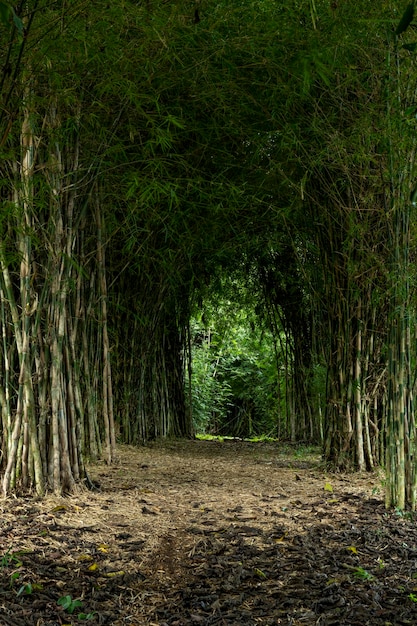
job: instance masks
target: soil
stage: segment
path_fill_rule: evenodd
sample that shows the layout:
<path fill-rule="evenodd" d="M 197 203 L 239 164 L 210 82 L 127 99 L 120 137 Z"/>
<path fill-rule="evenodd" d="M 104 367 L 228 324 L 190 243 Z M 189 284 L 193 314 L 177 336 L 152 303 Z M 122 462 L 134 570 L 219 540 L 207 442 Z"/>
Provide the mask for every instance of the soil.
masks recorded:
<path fill-rule="evenodd" d="M 66 498 L 9 498 L 0 502 L 0 626 L 48 626 L 83 624 L 151 626 L 259 625 L 384 626 L 417 624 L 417 529 L 413 515 L 384 509 L 381 474 L 332 475 L 324 471 L 317 455 L 305 448 L 238 441 L 193 441 L 164 443 L 141 448 L 118 447 L 118 462 L 110 467 L 100 463 L 89 468 L 91 478 L 99 487 Z"/>

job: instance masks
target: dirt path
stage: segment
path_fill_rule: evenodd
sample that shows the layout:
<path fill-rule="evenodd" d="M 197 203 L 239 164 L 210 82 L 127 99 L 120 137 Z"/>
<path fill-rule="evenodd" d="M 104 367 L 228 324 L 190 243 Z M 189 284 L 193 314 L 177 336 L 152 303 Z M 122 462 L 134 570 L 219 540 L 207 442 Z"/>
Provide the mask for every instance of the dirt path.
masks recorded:
<path fill-rule="evenodd" d="M 377 475 L 331 476 L 321 471 L 318 458 L 296 448 L 237 442 L 180 442 L 141 448 L 119 447 L 119 461 L 114 467 L 99 465 L 89 468 L 92 479 L 100 484 L 99 490 L 61 499 L 50 497 L 44 500 L 10 499 L 1 503 L 0 536 L 0 626 L 51 626 L 81 623 L 143 626 L 233 625 L 378 625 L 417 624 L 417 529 L 410 515 L 384 511 L 381 481 Z"/>

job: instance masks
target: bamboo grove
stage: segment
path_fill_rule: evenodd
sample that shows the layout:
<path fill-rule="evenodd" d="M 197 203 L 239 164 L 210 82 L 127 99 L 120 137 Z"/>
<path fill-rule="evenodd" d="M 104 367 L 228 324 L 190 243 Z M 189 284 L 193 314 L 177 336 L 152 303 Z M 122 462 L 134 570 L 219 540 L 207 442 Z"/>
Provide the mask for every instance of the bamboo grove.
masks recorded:
<path fill-rule="evenodd" d="M 1 466 L 3 491 L 70 492 L 89 482 L 86 460 L 100 458 L 113 462 L 117 440 L 136 445 L 157 437 L 193 437 L 191 318 L 209 298 L 214 303 L 224 287 L 224 276 L 234 276 L 252 292 L 258 323 L 269 326 L 277 357 L 277 375 L 284 380 L 285 409 L 281 431 L 285 436 L 322 443 L 324 459 L 336 469 L 370 470 L 381 464 L 387 470 L 387 506 L 416 507 L 414 386 L 415 372 L 415 136 L 416 128 L 414 3 L 331 3 L 326 0 L 291 2 L 260 0 L 252 3 L 176 2 L 74 2 L 30 0 L 13 7 L 0 1 L 1 64 L 0 87 L 0 374 Z"/>

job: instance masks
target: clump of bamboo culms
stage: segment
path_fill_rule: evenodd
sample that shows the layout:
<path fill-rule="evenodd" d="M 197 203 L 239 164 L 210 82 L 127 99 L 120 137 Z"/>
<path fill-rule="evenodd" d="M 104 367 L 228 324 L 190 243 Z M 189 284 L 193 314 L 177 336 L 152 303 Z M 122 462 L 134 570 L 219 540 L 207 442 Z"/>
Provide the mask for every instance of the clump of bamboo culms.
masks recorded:
<path fill-rule="evenodd" d="M 82 194 L 77 183 L 80 166 L 80 150 L 78 133 L 64 137 L 59 103 L 53 98 L 47 99 L 44 108 L 34 108 L 36 82 L 27 78 L 24 105 L 22 110 L 19 157 L 4 166 L 3 172 L 9 179 L 9 210 L 2 223 L 3 237 L 0 243 L 0 292 L 1 300 L 2 366 L 0 370 L 0 395 L 4 400 L 1 416 L 3 439 L 3 491 L 35 489 L 41 495 L 48 488 L 58 493 L 74 490 L 86 477 L 84 459 L 99 454 L 103 422 L 108 462 L 114 457 L 114 426 L 112 416 L 112 394 L 106 312 L 107 297 L 102 226 L 90 193 Z M 83 221 L 89 224 L 80 238 L 79 227 Z M 37 169 L 37 163 L 42 160 L 48 165 Z M 89 221 L 84 217 L 90 210 L 92 215 Z M 83 269 L 80 264 L 86 258 L 88 262 Z"/>
<path fill-rule="evenodd" d="M 317 254 L 316 267 L 305 269 L 307 278 L 311 281 L 313 326 L 316 330 L 315 343 L 318 351 L 317 360 L 325 365 L 327 371 L 324 425 L 324 458 L 333 468 L 366 470 L 371 469 L 380 462 L 379 435 L 381 426 L 380 417 L 383 388 L 376 383 L 383 374 L 384 364 L 380 358 L 383 336 L 376 326 L 385 323 L 376 313 L 382 302 L 385 282 L 380 259 L 385 243 L 380 222 L 383 210 L 379 203 L 380 184 L 374 183 L 373 193 L 369 182 L 374 176 L 368 163 L 356 167 L 357 172 L 351 174 L 343 162 L 343 148 L 347 149 L 350 139 L 338 133 L 340 159 L 335 149 L 332 163 L 326 159 L 316 165 L 304 205 L 309 207 L 314 230 L 310 235 L 314 237 Z M 339 178 L 344 175 L 344 188 L 340 189 Z"/>
<path fill-rule="evenodd" d="M 386 438 L 386 507 L 395 506 L 401 509 L 408 507 L 415 511 L 417 505 L 416 442 L 416 426 L 413 387 L 415 378 L 412 373 L 416 365 L 416 347 L 411 338 L 411 321 L 415 315 L 415 296 L 410 289 L 411 271 L 410 253 L 412 226 L 415 216 L 415 190 L 417 172 L 415 160 L 416 140 L 415 123 L 407 119 L 407 112 L 412 108 L 415 117 L 416 92 L 414 87 L 416 75 L 414 59 L 399 46 L 399 39 L 408 28 L 413 18 L 413 5 L 409 5 L 394 35 L 390 36 L 387 58 L 387 117 L 389 192 L 387 196 L 387 219 L 390 291 L 389 310 L 389 338 L 387 367 L 388 372 Z"/>
<path fill-rule="evenodd" d="M 193 431 L 190 415 L 185 403 L 185 373 L 184 356 L 186 348 L 186 334 L 183 329 L 186 318 L 183 309 L 188 304 L 184 298 L 179 302 L 170 295 L 166 276 L 155 277 L 152 282 L 152 290 L 144 272 L 142 277 L 138 276 L 135 288 L 130 290 L 129 309 L 123 310 L 116 300 L 114 312 L 121 322 L 118 334 L 118 348 L 113 357 L 113 369 L 116 373 L 115 403 L 122 408 L 119 418 L 122 440 L 127 443 L 137 444 L 152 439 L 173 436 L 190 437 Z M 129 274 L 119 279 L 130 281 Z"/>
<path fill-rule="evenodd" d="M 409 283 L 410 277 L 409 253 L 410 237 L 410 212 L 406 198 L 394 210 L 393 228 L 390 241 L 393 252 L 393 262 L 391 271 L 392 287 L 390 306 L 388 360 L 387 415 L 386 434 L 386 507 L 395 506 L 403 510 L 407 505 L 414 511 L 416 507 L 416 491 L 417 487 L 415 465 L 416 451 L 416 430 L 413 388 L 412 363 L 415 363 L 415 349 L 411 341 L 410 317 L 412 308 Z"/>
<path fill-rule="evenodd" d="M 263 291 L 268 322 L 276 341 L 277 364 L 281 358 L 285 365 L 283 378 L 285 399 L 285 415 L 281 416 L 277 427 L 282 437 L 289 438 L 293 441 L 301 440 L 319 442 L 320 436 L 319 412 L 314 408 L 312 389 L 313 376 L 312 369 L 313 356 L 312 352 L 311 313 L 302 282 L 303 277 L 297 262 L 297 245 L 279 245 L 279 252 L 271 250 L 258 261 L 258 272 Z"/>
<path fill-rule="evenodd" d="M 287 60 L 291 70 L 286 77 L 288 97 L 282 111 L 280 131 L 276 139 L 279 146 L 281 185 L 287 193 L 289 208 L 284 215 L 297 235 L 294 251 L 298 259 L 297 272 L 303 279 L 302 287 L 310 318 L 312 362 L 325 372 L 323 431 L 323 458 L 332 468 L 367 470 L 379 464 L 383 455 L 381 440 L 386 372 L 385 356 L 386 322 L 386 245 L 383 167 L 381 135 L 385 111 L 383 97 L 384 77 L 377 69 L 386 52 L 378 48 L 381 38 L 376 21 L 363 38 L 363 17 L 370 9 L 366 2 L 355 7 L 361 18 L 356 20 L 348 6 L 339 7 L 336 20 L 320 10 L 314 23 L 321 28 L 306 29 L 307 48 L 313 60 L 311 64 L 302 63 L 300 50 Z M 343 23 L 350 23 L 340 37 Z"/>

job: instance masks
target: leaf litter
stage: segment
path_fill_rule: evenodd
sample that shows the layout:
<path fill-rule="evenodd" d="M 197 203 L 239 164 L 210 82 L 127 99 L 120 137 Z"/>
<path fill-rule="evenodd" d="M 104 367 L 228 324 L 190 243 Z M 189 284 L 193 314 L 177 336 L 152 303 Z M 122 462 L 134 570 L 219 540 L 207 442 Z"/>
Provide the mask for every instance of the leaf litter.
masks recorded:
<path fill-rule="evenodd" d="M 139 448 L 119 446 L 117 463 L 110 467 L 101 463 L 90 466 L 90 474 L 98 489 L 60 498 L 51 495 L 41 500 L 25 497 L 4 499 L 0 505 L 0 626 L 48 626 L 86 624 L 169 626 L 215 625 L 372 626 L 409 625 L 417 623 L 417 528 L 412 513 L 384 510 L 381 474 L 330 474 L 322 469 L 319 457 L 312 452 L 268 442 L 218 441 L 184 441 L 155 444 Z"/>

